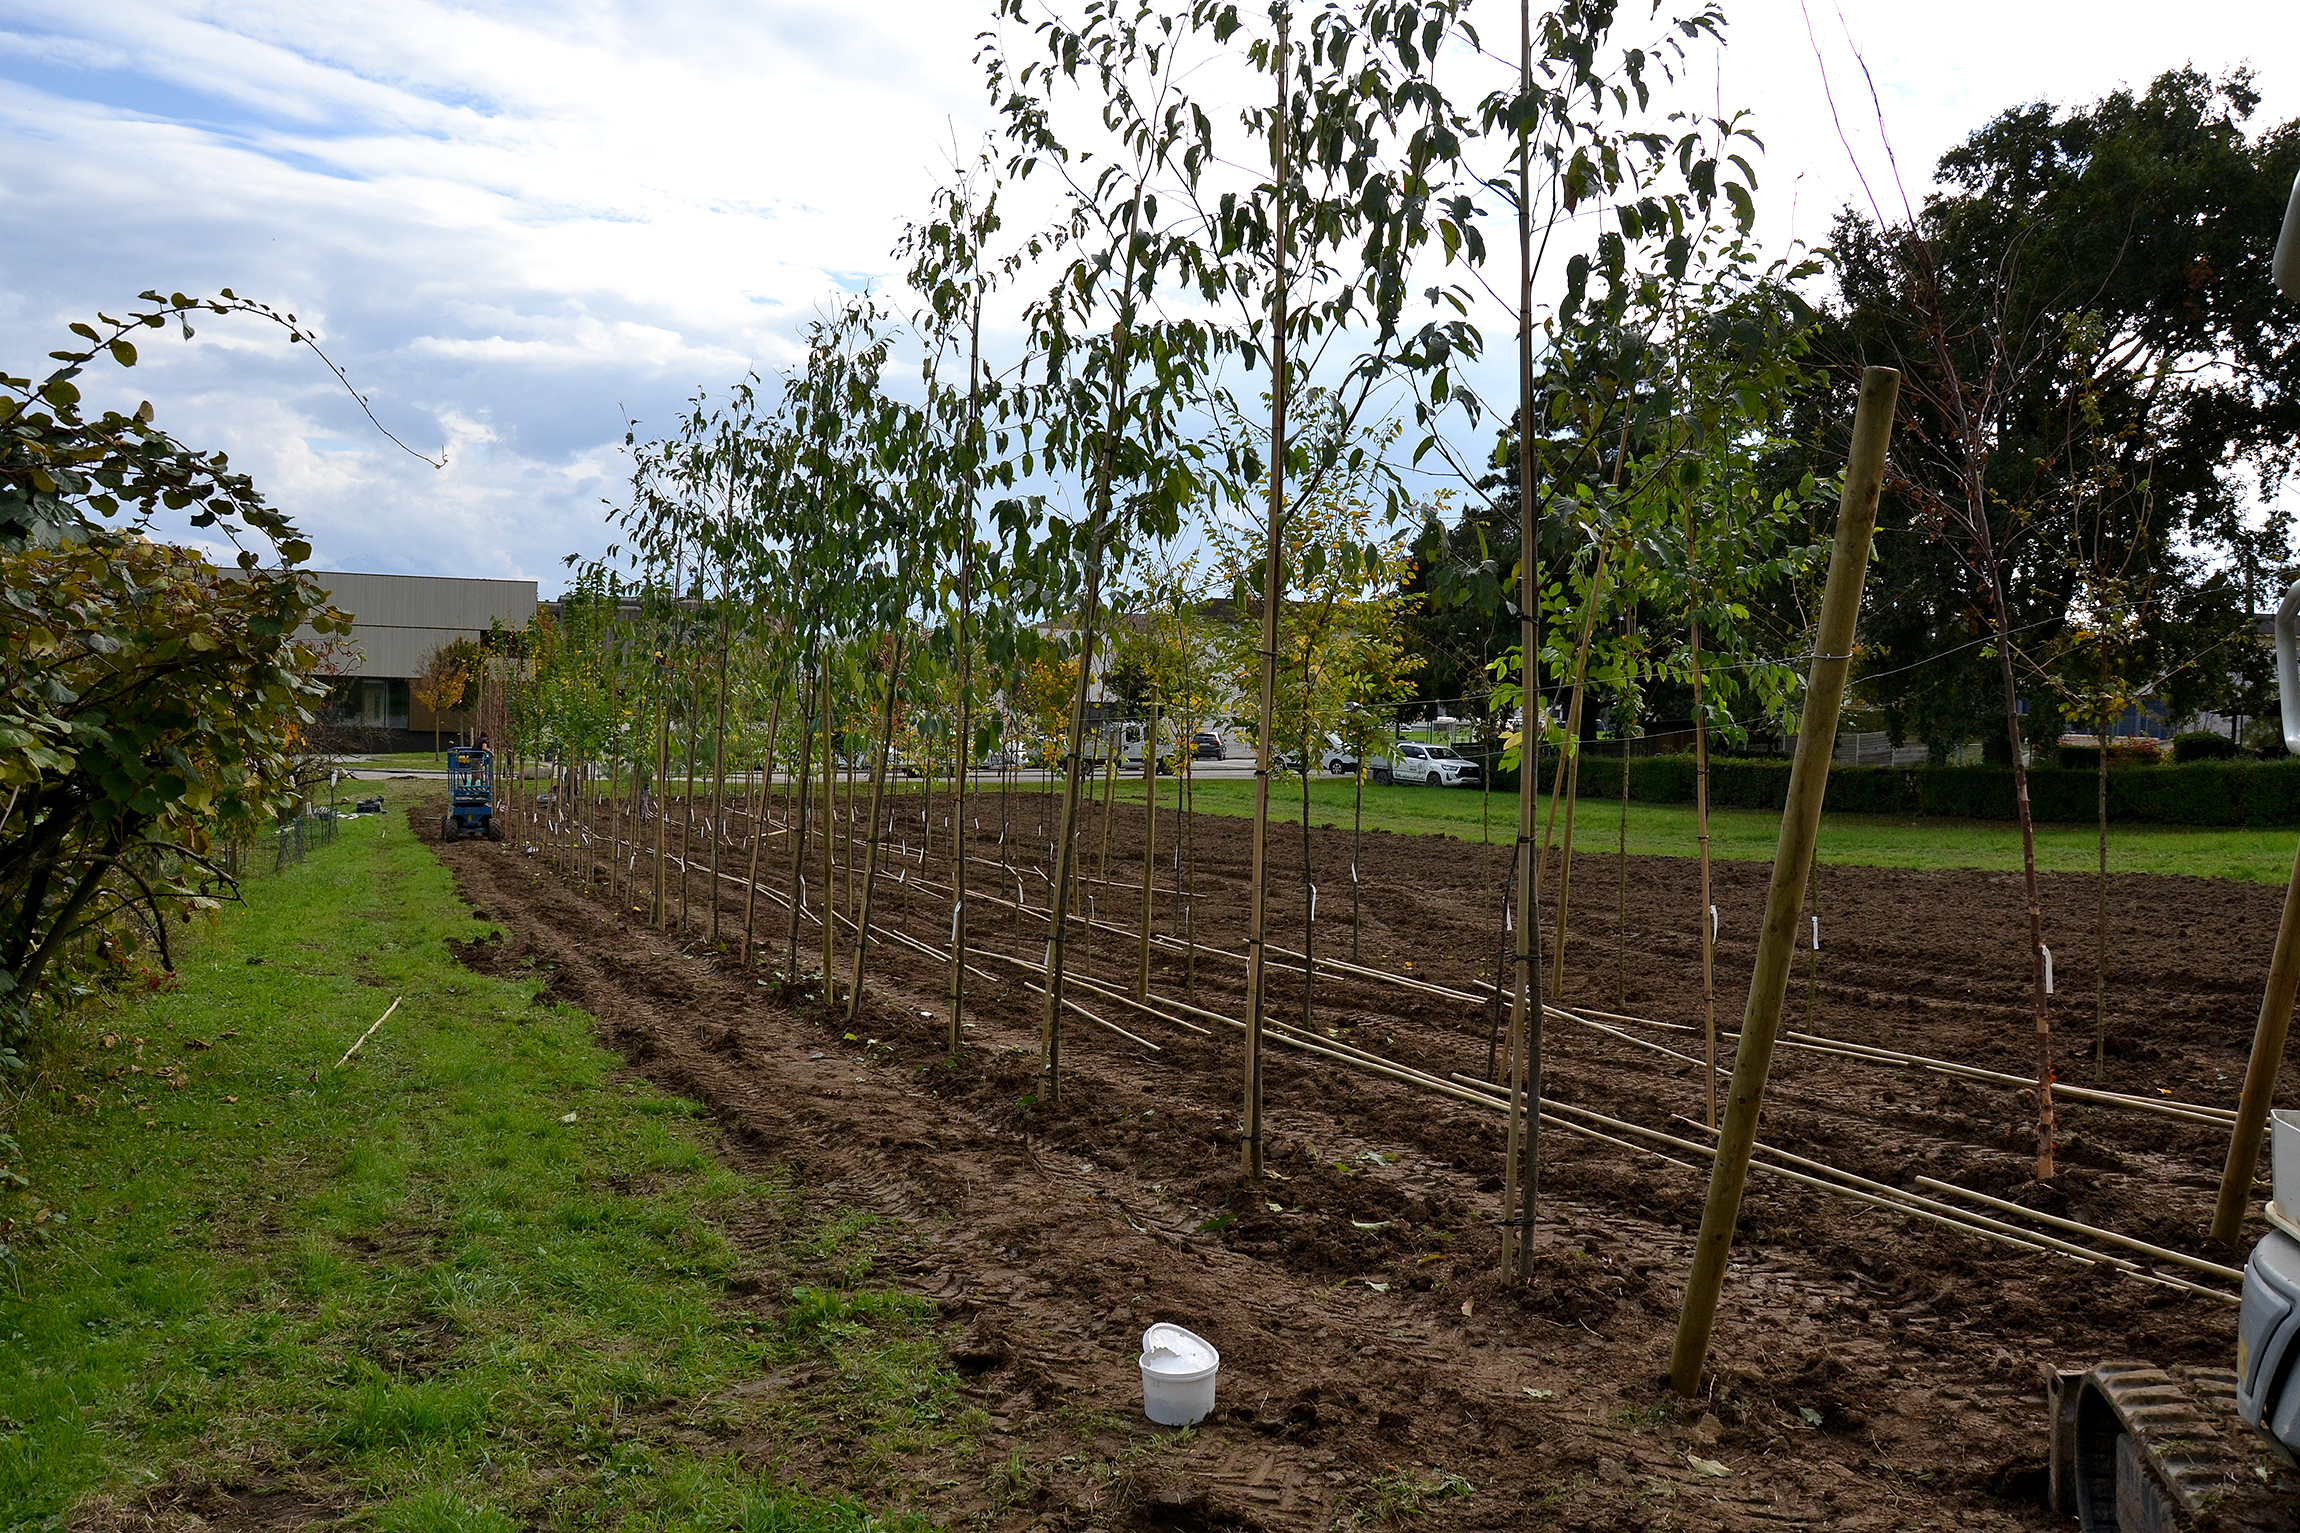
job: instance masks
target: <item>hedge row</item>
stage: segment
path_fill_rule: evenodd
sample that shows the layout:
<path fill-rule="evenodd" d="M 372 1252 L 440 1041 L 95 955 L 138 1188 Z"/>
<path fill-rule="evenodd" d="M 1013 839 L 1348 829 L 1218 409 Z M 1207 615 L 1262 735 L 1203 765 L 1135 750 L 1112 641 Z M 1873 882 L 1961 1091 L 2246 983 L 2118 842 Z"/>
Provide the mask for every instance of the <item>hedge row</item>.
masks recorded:
<path fill-rule="evenodd" d="M 2122 822 L 2224 827 L 2300 825 L 2300 757 L 2266 760 L 2213 760 L 2144 768 L 2114 768 L 2109 774 L 2109 819 Z M 1999 766 L 1893 767 L 1831 765 L 1825 808 L 1839 812 L 2008 820 L 2016 819 L 2012 771 Z M 1779 810 L 1784 804 L 1792 764 L 1784 758 L 1712 758 L 1709 799 L 1714 806 Z M 2097 772 L 2037 765 L 2028 772 L 2033 813 L 2041 822 L 2085 824 L 2097 818 Z M 1630 797 L 1645 802 L 1692 802 L 1695 795 L 1695 762 L 1687 754 L 1634 758 L 1628 763 Z M 1582 756 L 1578 792 L 1583 797 L 1617 798 L 1621 788 L 1621 759 L 1604 755 L 1602 744 Z M 1545 761 L 1542 786 L 1547 790 L 1554 765 Z M 1514 774 L 1502 774 L 1495 784 L 1514 786 Z"/>

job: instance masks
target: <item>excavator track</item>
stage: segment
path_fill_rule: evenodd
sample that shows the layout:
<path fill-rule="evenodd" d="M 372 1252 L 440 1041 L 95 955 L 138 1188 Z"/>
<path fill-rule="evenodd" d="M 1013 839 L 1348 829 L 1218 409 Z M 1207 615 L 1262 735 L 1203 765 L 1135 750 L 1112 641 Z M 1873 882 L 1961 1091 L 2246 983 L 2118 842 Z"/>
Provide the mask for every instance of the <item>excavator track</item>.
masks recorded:
<path fill-rule="evenodd" d="M 2246 1425 L 2236 1410 L 2236 1374 L 2224 1369 L 2161 1367 L 2115 1360 L 2084 1370 L 2051 1370 L 2047 1377 L 2051 1414 L 2050 1492 L 2055 1509 L 2075 1515 L 2086 1533 L 2300 1533 L 2300 1473 L 2270 1442 Z"/>

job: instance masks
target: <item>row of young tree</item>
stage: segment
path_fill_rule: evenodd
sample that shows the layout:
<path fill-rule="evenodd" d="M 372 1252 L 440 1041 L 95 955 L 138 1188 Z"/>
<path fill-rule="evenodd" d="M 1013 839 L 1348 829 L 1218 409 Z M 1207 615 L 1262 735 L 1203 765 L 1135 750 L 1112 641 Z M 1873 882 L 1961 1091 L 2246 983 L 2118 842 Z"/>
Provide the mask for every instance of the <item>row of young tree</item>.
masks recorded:
<path fill-rule="evenodd" d="M 1363 765 L 1385 746 L 1424 655 L 1409 624 L 1436 607 L 1507 625 L 1474 681 L 1515 729 L 1500 767 L 1546 743 L 1557 769 L 1519 772 L 1511 895 L 1494 913 L 1506 959 L 1509 1229 L 1530 1230 L 1538 1179 L 1543 867 L 1571 868 L 1573 771 L 1584 715 L 1669 684 L 1692 692 L 1698 749 L 1790 713 L 1831 475 L 1775 473 L 1789 397 L 1816 387 L 1807 369 L 1816 316 L 1794 287 L 1818 268 L 1765 263 L 1752 247 L 1754 139 L 1740 117 L 1675 118 L 1652 107 L 1652 86 L 1723 27 L 1713 6 L 1631 39 L 1608 2 L 1520 10 L 1508 71 L 1474 104 L 1448 97 L 1439 66 L 1483 44 L 1454 4 L 1160 8 L 1105 4 L 1032 25 L 1011 0 L 982 53 L 1007 140 L 950 182 L 902 242 L 911 306 L 855 299 L 814 326 L 803 365 L 692 400 L 673 432 L 629 443 L 635 474 L 607 556 L 577 563 L 561 612 L 490 676 L 507 742 L 553 784 L 529 812 L 564 862 L 663 926 L 680 925 L 691 878 L 704 895 L 696 936 L 851 1010 L 866 984 L 873 904 L 913 835 L 949 838 L 947 1042 L 961 1049 L 974 923 L 1027 888 L 969 889 L 982 764 L 1032 758 L 1049 766 L 1050 823 L 998 827 L 1044 840 L 1039 1098 L 1058 1101 L 1073 944 L 1091 939 L 1096 788 L 1106 878 L 1112 762 L 1097 679 L 1137 697 L 1152 745 L 1236 719 L 1255 746 L 1240 1137 L 1245 1172 L 1262 1174 L 1261 1047 L 1272 945 L 1273 796 L 1298 780 L 1308 876 L 1309 779 L 1334 737 Z M 1516 329 L 1518 397 L 1484 401 L 1464 371 L 1496 323 Z M 1416 561 L 1411 540 L 1458 503 L 1478 557 Z M 1222 127 L 1192 82 L 1254 78 L 1264 99 Z M 1049 180 L 1059 217 L 1017 236 L 1001 212 Z M 949 783 L 913 820 L 889 764 Z M 984 314 L 1020 316 L 1013 355 L 985 355 Z M 1188 845 L 1176 847 L 1178 936 L 1193 942 Z M 1454 446 L 1495 414 L 1508 423 L 1493 461 Z M 1711 944 L 1706 882 L 1684 918 Z M 743 884 L 740 933 L 717 890 Z"/>
<path fill-rule="evenodd" d="M 1969 743 L 2012 771 L 2025 850 L 2027 926 L 2040 1079 L 2052 1079 L 2049 961 L 2035 876 L 2026 757 L 2072 730 L 2106 742 L 2120 717 L 2142 703 L 2176 720 L 2206 711 L 2258 719 L 2274 752 L 2274 666 L 2259 617 L 2290 574 L 2292 519 L 2275 498 L 2300 442 L 2300 317 L 2275 292 L 2267 271 L 2287 190 L 2300 170 L 2300 122 L 2253 126 L 2260 95 L 2244 70 L 2215 80 L 2185 68 L 2074 110 L 2036 103 L 2005 111 L 1944 156 L 1922 201 L 1881 179 L 1878 202 L 1837 217 L 1798 372 L 1775 398 L 1781 410 L 1748 467 L 1756 493 L 1780 492 L 1841 462 L 1862 366 L 1890 363 L 1905 379 L 1848 708 L 1859 726 L 1927 747 L 1936 763 Z M 1517 556 L 1510 480 L 1516 444 L 1503 438 L 1490 501 L 1422 532 L 1417 590 L 1488 579 Z M 1509 637 L 1484 604 L 1431 600 L 1414 617 L 1429 693 L 1453 690 Z M 1710 711 L 1678 671 L 1611 699 L 1610 730 L 1619 736 Z M 2097 1070 L 2106 1058 L 2107 751 L 2100 751 L 2094 1051 Z M 1796 654 L 1805 614 L 1793 600 L 1751 605 L 1753 653 Z M 1646 641 L 1628 612 L 1606 614 L 1617 654 L 1635 655 Z M 2040 1095 L 2037 1170 L 2054 1172 L 2050 1089 Z M 1782 715 L 1760 703 L 1743 716 L 1759 723 Z"/>
<path fill-rule="evenodd" d="M 672 920 L 672 877 L 720 880 L 730 817 L 764 827 L 778 777 L 795 892 L 839 874 L 827 831 L 865 826 L 853 908 L 866 932 L 885 816 L 815 807 L 832 780 L 882 801 L 890 759 L 947 777 L 967 821 L 968 763 L 1015 753 L 1052 764 L 1061 793 L 1048 838 L 1043 1091 L 1060 1092 L 1064 978 L 1096 783 L 1106 846 L 1114 766 L 1095 729 L 1094 678 L 1128 676 L 1162 736 L 1240 717 L 1257 748 L 1242 1156 L 1258 1172 L 1271 795 L 1335 733 L 1364 761 L 1390 701 L 1484 692 L 1493 718 L 1523 717 L 1509 756 L 1546 745 L 1555 769 L 1520 773 L 1510 899 L 1495 920 L 1507 958 L 1511 1261 L 1525 1261 L 1536 1185 L 1543 930 L 1564 935 L 1577 756 L 1594 716 L 1690 718 L 1697 755 L 1784 721 L 1795 707 L 1819 547 L 1859 361 L 1895 360 L 1909 380 L 1858 684 L 1897 736 L 1952 742 L 1998 717 L 2007 746 L 2151 685 L 2209 701 L 2262 668 L 2218 664 L 2285 555 L 2287 527 L 2244 511 L 2289 465 L 2293 322 L 2264 296 L 2278 190 L 2300 160 L 2293 127 L 2247 136 L 2250 82 L 2178 74 L 2078 113 L 2010 112 L 1943 162 L 1948 186 L 1919 208 L 1840 221 L 1830 300 L 1801 297 L 1821 263 L 1766 264 L 1749 241 L 1756 188 L 1746 121 L 1657 111 L 1652 88 L 1724 31 L 1716 6 L 1630 22 L 1607 0 L 1517 8 L 1514 48 L 1472 32 L 1457 0 L 1157 8 L 1103 0 L 1038 23 L 1005 0 L 981 53 L 1005 137 L 941 192 L 902 245 L 910 302 L 854 301 L 815 326 L 802 365 L 695 400 L 671 431 L 642 442 L 616 548 L 577 569 L 559 619 L 426 681 L 441 698 L 478 678 L 482 725 L 550 796 L 544 824 L 659 922 Z M 228 887 L 214 853 L 291 806 L 328 637 L 345 623 L 295 569 L 309 548 L 240 474 L 133 415 L 83 413 L 75 377 L 101 359 L 132 365 L 135 336 L 211 313 L 297 322 L 231 296 L 167 296 L 86 327 L 45 379 L 0 377 L 0 573 L 12 615 L 0 661 L 0 1047 L 15 1049 L 88 971 Z M 147 538 L 154 518 L 181 512 L 250 541 L 236 576 Z M 1469 367 L 1499 328 L 1516 332 L 1516 399 L 1481 398 Z M 819 978 L 802 976 L 794 904 L 783 977 L 861 993 L 826 921 Z M 968 859 L 955 860 L 949 906 L 955 955 L 967 952 Z M 1245 79 L 1264 104 L 1232 113 L 1195 94 Z M 1495 88 L 1459 99 L 1454 63 L 1493 65 Z M 1705 799 L 1696 925 L 1708 954 Z M 2039 1170 L 2052 1169 L 2049 1092 L 2040 1093 Z M 1000 211 L 1019 202 L 1054 211 L 1017 233 Z M 956 962 L 948 1023 L 958 1043 L 967 966 Z"/>
<path fill-rule="evenodd" d="M 1374 4 L 1259 17 L 1211 2 L 1174 15 L 1110 5 L 1035 25 L 1025 49 L 986 33 L 984 56 L 1009 143 L 950 186 L 905 242 L 915 313 L 856 301 L 817 327 L 803 368 L 694 405 L 676 435 L 643 445 L 622 547 L 579 572 L 574 607 L 649 614 L 652 675 L 619 682 L 620 734 L 538 713 L 540 735 L 634 786 L 709 757 L 713 816 L 725 812 L 724 760 L 797 759 L 802 782 L 835 732 L 875 776 L 888 755 L 950 770 L 1013 745 L 1059 773 L 1042 1046 L 1046 1094 L 1059 1094 L 1062 992 L 1083 809 L 1094 788 L 1093 678 L 1132 667 L 1136 699 L 1170 731 L 1241 716 L 1258 748 L 1248 1009 L 1260 1023 L 1272 790 L 1287 760 L 1306 768 L 1337 734 L 1365 761 L 1401 698 L 1482 690 L 1491 719 L 1531 719 L 1501 763 L 1546 742 L 1557 769 L 1520 775 L 1509 1073 L 1522 1102 L 1537 1094 L 1542 928 L 1562 978 L 1579 752 L 1601 709 L 1625 735 L 1659 710 L 1688 721 L 1697 757 L 1789 719 L 1858 361 L 1894 360 L 1910 382 L 1854 699 L 1899 738 L 1982 739 L 2019 774 L 2023 741 L 2115 715 L 2142 693 L 2241 707 L 2260 679 L 2248 609 L 2289 540 L 2281 520 L 2245 517 L 2243 474 L 2273 481 L 2293 439 L 2267 387 L 2287 364 L 2259 276 L 2293 131 L 2246 137 L 2250 82 L 2178 73 L 2080 112 L 2012 111 L 1942 161 L 1943 190 L 1903 217 L 1840 218 L 1831 300 L 1800 295 L 1822 263 L 1764 264 L 1748 241 L 1755 179 L 1743 120 L 1659 118 L 1647 91 L 1688 41 L 1722 36 L 1713 8 L 1675 16 L 1660 48 L 1623 43 L 1612 5 L 1520 6 L 1516 81 L 1466 109 L 1440 89 L 1438 59 L 1475 39 L 1455 6 Z M 1457 451 L 1488 409 L 1462 371 L 1497 316 L 1517 326 L 1519 395 L 1489 459 Z M 1227 136 L 1188 87 L 1210 58 L 1250 67 L 1272 93 Z M 1015 182 L 1054 176 L 1064 212 L 1052 226 L 1010 238 L 997 210 Z M 1011 298 L 1024 316 L 1020 356 L 983 357 L 984 309 Z M 2042 926 L 2029 878 L 2041 1079 L 2053 1077 Z M 1697 803 L 1703 967 L 1713 973 L 1705 790 Z M 1248 1042 L 1244 1160 L 1259 1169 L 1258 1046 Z M 1528 1117 L 1507 1180 L 1529 1207 L 1537 1167 Z M 1551 245 L 1570 249 L 1557 301 L 1535 304 Z M 2040 1092 L 2038 1168 L 2053 1172 L 2050 1091 Z M 953 891 L 952 943 L 965 947 L 964 858 Z M 1222 593 L 1233 621 L 1186 641 Z M 917 386 L 888 386 L 897 357 L 920 361 Z"/>

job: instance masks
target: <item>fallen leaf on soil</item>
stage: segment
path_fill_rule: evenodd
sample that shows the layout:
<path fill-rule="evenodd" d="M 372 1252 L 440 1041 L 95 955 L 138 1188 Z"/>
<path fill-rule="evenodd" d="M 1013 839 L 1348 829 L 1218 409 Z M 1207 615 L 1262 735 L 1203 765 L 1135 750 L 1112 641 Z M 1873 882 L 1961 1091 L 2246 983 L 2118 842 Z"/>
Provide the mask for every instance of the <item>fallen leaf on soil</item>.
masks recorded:
<path fill-rule="evenodd" d="M 1461 1312 L 1464 1317 L 1472 1317 L 1474 1310 L 1474 1298 L 1464 1300 L 1461 1306 Z"/>
<path fill-rule="evenodd" d="M 1369 1288 L 1377 1292 L 1388 1292 L 1390 1287 L 1389 1283 L 1366 1279 L 1359 1279 Z"/>
<path fill-rule="evenodd" d="M 1729 1477 L 1732 1471 L 1721 1462 L 1688 1453 L 1687 1460 L 1693 1469 L 1699 1473 L 1716 1477 Z"/>
<path fill-rule="evenodd" d="M 1523 1393 L 1534 1400 L 1549 1400 L 1555 1398 L 1555 1390 L 1539 1389 L 1524 1386 Z"/>
<path fill-rule="evenodd" d="M 1392 1221 L 1383 1221 L 1369 1222 L 1354 1220 L 1350 1221 L 1355 1229 L 1367 1231 L 1376 1231 L 1387 1227 Z"/>

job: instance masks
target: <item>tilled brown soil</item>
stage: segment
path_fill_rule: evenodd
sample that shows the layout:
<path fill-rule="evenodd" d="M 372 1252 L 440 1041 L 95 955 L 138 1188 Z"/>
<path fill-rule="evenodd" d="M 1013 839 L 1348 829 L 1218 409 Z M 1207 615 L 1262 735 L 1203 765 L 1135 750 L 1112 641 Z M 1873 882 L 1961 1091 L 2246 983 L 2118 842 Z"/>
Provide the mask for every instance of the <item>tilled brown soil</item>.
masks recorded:
<path fill-rule="evenodd" d="M 1277 1048 L 1265 1059 L 1271 1181 L 1239 1176 L 1239 1035 L 1197 1036 L 1081 993 L 1084 1005 L 1160 1046 L 1156 1052 L 1072 1016 L 1059 1107 L 1038 1100 L 1038 997 L 996 958 L 969 977 L 969 1051 L 954 1069 L 942 1057 L 945 968 L 890 941 L 873 942 L 861 1024 L 824 1009 L 816 982 L 782 995 L 788 909 L 760 897 L 761 967 L 708 951 L 707 850 L 694 848 L 685 941 L 644 928 L 628 888 L 608 899 L 603 850 L 580 888 L 552 849 L 464 841 L 440 849 L 470 899 L 510 934 L 485 967 L 549 974 L 551 995 L 589 1009 L 636 1070 L 717 1110 L 733 1157 L 787 1162 L 820 1199 L 882 1213 L 901 1228 L 898 1280 L 940 1303 L 969 1395 L 990 1414 L 986 1463 L 858 1482 L 835 1445 L 749 1445 L 743 1451 L 958 1526 L 1314 1528 L 1388 1516 L 1453 1528 L 2045 1527 L 2043 1369 L 2119 1356 L 2225 1365 L 2233 1353 L 2234 1307 L 2006 1247 L 1760 1175 L 1752 1180 L 1703 1400 L 1678 1403 L 1662 1382 L 1707 1170 L 1546 1131 L 1536 1281 L 1522 1291 L 1497 1280 L 1500 1119 L 1469 1106 Z M 2223 1140 L 2209 1127 L 2062 1102 L 2062 1174 L 2050 1189 L 2029 1181 L 2034 1109 L 2025 1092 L 1787 1049 L 1777 1055 L 1763 1133 L 1768 1143 L 1902 1187 L 1926 1174 L 2192 1251 L 2208 1216 Z M 1818 982 L 1801 946 L 1790 1011 L 1832 1036 L 2023 1073 L 2034 1060 L 2018 877 L 1823 867 Z M 2109 1088 L 2231 1104 L 2278 915 L 2278 889 L 2197 879 L 2120 878 L 2109 893 Z M 1452 840 L 1367 834 L 1359 860 L 1362 962 L 1456 986 L 1493 974 L 1507 853 Z M 1617 966 L 1617 868 L 1598 855 L 1576 860 L 1565 1002 L 1669 1022 L 1701 1019 L 1694 863 L 1629 860 L 1625 986 Z M 1486 1070 L 1489 1012 L 1375 982 L 1318 978 L 1310 1025 L 1438 1075 Z M 987 952 L 1042 958 L 1047 798 L 973 796 L 971 934 Z M 1695 1065 L 1556 1021 L 1547 1030 L 1553 1096 L 1698 1140 L 1703 1094 Z M 875 919 L 933 944 L 949 934 L 947 800 L 897 796 Z M 1176 1436 L 1141 1420 L 1134 1354 L 1151 1319 L 1186 1323 L 1222 1349 L 1220 1409 L 1200 1430 Z M 1313 831 L 1307 881 L 1298 827 L 1274 841 L 1273 941 L 1300 948 L 1307 882 L 1315 881 L 1320 954 L 1350 953 L 1350 837 Z M 1104 984 L 1132 983 L 1142 813 L 1119 807 L 1101 882 L 1098 819 L 1086 820 L 1085 884 L 1103 928 L 1074 960 Z M 2091 1084 L 2092 996 L 2094 883 L 2045 881 L 2065 1079 Z M 1242 820 L 1197 819 L 1190 925 L 1202 942 L 1240 948 L 1249 836 Z M 1769 868 L 1717 865 L 1719 1020 L 1738 1022 Z M 1242 1009 L 1243 963 L 1153 953 L 1152 988 L 1228 1017 Z M 1156 927 L 1174 932 L 1173 813 L 1161 815 Z M 720 880 L 723 949 L 742 924 L 742 885 Z M 1277 975 L 1271 1011 L 1301 1020 L 1299 975 Z M 770 838 L 767 888 L 790 888 L 786 835 Z M 820 929 L 802 926 L 800 973 L 819 968 Z M 1642 1032 L 1646 1041 L 1698 1054 L 1690 1035 Z"/>

